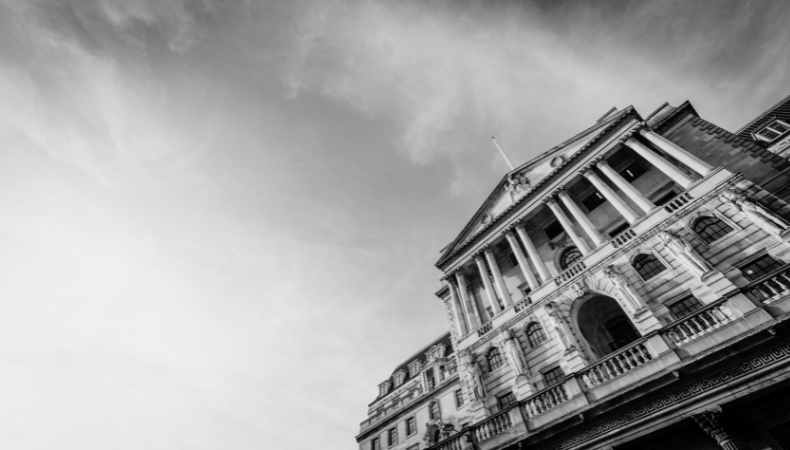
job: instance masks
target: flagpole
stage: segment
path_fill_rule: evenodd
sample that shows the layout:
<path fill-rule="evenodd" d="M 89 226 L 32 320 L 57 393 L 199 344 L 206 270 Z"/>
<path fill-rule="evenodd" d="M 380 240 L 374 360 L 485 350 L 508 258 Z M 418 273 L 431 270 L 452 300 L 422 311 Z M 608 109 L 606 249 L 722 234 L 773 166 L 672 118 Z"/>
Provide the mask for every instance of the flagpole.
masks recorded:
<path fill-rule="evenodd" d="M 497 141 L 495 136 L 491 136 L 491 139 L 494 145 L 504 160 L 511 171 L 515 169 L 515 167 L 514 166 L 505 152 L 502 148 Z"/>

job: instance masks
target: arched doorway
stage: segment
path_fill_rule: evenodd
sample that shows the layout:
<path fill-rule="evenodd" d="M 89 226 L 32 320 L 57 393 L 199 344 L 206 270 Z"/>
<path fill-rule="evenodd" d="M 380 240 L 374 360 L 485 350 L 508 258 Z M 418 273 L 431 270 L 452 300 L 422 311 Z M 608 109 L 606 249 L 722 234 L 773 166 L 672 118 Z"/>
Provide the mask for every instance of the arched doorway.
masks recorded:
<path fill-rule="evenodd" d="M 639 334 L 616 300 L 610 297 L 602 295 L 596 295 L 586 300 L 579 308 L 577 315 L 577 323 L 582 335 L 586 340 L 590 347 L 597 357 L 601 357 L 618 349 L 639 338 Z"/>

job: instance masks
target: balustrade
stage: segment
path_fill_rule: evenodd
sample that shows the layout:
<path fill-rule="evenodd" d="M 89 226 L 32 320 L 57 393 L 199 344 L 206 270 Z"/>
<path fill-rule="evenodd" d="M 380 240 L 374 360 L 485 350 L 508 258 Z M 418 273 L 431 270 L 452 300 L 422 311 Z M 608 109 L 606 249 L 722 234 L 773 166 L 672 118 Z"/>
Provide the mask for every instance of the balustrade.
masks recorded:
<path fill-rule="evenodd" d="M 621 247 L 636 237 L 636 233 L 633 229 L 629 228 L 616 235 L 611 241 L 612 245 L 616 248 L 620 248 Z"/>
<path fill-rule="evenodd" d="M 586 270 L 586 266 L 583 260 L 580 260 L 575 263 L 562 272 L 555 280 L 556 285 L 560 286 L 585 270 Z"/>
<path fill-rule="evenodd" d="M 482 325 L 477 331 L 478 336 L 480 337 L 492 330 L 492 322 L 488 322 L 488 323 Z"/>
<path fill-rule="evenodd" d="M 531 300 L 529 297 L 525 297 L 525 298 L 521 300 L 514 305 L 514 309 L 516 313 L 517 313 L 521 311 L 531 304 Z"/>
<path fill-rule="evenodd" d="M 597 363 L 580 372 L 583 382 L 589 388 L 605 383 L 621 376 L 653 359 L 646 347 L 644 341 L 640 341 L 616 352 L 606 357 Z"/>
<path fill-rule="evenodd" d="M 452 435 L 447 438 L 440 441 L 430 447 L 433 450 L 462 450 L 464 447 L 464 441 L 466 437 L 464 432 L 460 432 Z"/>
<path fill-rule="evenodd" d="M 524 400 L 524 410 L 530 418 L 540 415 L 552 409 L 562 403 L 568 400 L 568 396 L 563 384 L 559 384 L 550 387 Z"/>
<path fill-rule="evenodd" d="M 772 300 L 790 294 L 790 267 L 784 267 L 779 271 L 753 283 L 745 289 L 746 294 L 753 299 L 760 301 L 765 301 Z"/>
<path fill-rule="evenodd" d="M 732 312 L 723 304 L 725 300 L 721 300 L 669 326 L 665 333 L 671 342 L 676 345 L 687 343 L 712 331 L 734 320 Z"/>
<path fill-rule="evenodd" d="M 673 213 L 681 208 L 687 204 L 692 200 L 692 196 L 687 192 L 683 192 L 675 197 L 664 205 L 664 209 L 669 213 Z"/>
<path fill-rule="evenodd" d="M 475 439 L 479 442 L 492 438 L 503 433 L 512 428 L 513 424 L 510 414 L 510 410 L 508 409 L 491 416 L 475 426 L 473 431 Z"/>

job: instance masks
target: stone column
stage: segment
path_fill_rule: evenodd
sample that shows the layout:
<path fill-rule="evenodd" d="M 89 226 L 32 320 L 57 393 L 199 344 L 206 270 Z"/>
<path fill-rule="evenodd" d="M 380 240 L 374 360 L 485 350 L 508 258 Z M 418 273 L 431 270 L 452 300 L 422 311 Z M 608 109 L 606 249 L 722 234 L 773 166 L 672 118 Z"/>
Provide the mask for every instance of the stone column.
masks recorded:
<path fill-rule="evenodd" d="M 470 298 L 468 292 L 468 288 L 465 277 L 460 271 L 456 271 L 455 276 L 461 300 L 466 312 L 472 327 L 476 329 L 482 325 L 482 320 L 473 299 Z"/>
<path fill-rule="evenodd" d="M 530 259 L 530 260 L 540 276 L 540 281 L 544 282 L 552 278 L 552 277 L 547 267 L 541 258 L 533 242 L 526 232 L 525 228 L 521 225 L 517 225 L 516 230 L 517 234 L 525 248 Z"/>
<path fill-rule="evenodd" d="M 566 190 L 560 190 L 558 196 L 561 201 L 566 207 L 573 217 L 581 226 L 589 238 L 592 240 L 596 247 L 602 245 L 605 241 L 599 230 L 597 230 L 592 222 L 576 203 L 568 194 Z"/>
<path fill-rule="evenodd" d="M 624 143 L 629 147 L 683 188 L 688 189 L 694 181 L 681 170 L 672 163 L 668 161 L 658 154 L 634 138 L 630 138 Z"/>
<path fill-rule="evenodd" d="M 500 269 L 493 252 L 491 249 L 485 249 L 484 255 L 493 276 L 496 289 L 503 302 L 505 308 L 512 306 L 513 302 L 507 287 L 505 283 Z"/>
<path fill-rule="evenodd" d="M 519 268 L 527 283 L 532 291 L 536 290 L 539 285 L 537 278 L 528 265 L 526 257 L 521 249 L 516 236 L 511 230 L 508 230 L 505 235 L 509 245 L 518 263 Z"/>
<path fill-rule="evenodd" d="M 554 198 L 547 201 L 547 205 L 557 220 L 559 221 L 565 232 L 570 238 L 583 255 L 589 254 L 591 250 L 589 246 L 583 238 L 576 233 L 570 220 L 561 208 Z"/>
<path fill-rule="evenodd" d="M 691 273 L 695 275 L 701 280 L 713 272 L 712 266 L 700 255 L 693 248 L 688 242 L 669 231 L 663 231 L 657 234 L 666 247 L 679 262 Z"/>
<path fill-rule="evenodd" d="M 496 295 L 493 286 L 489 277 L 485 262 L 480 255 L 475 255 L 474 259 L 478 269 L 484 288 L 488 302 L 492 309 L 493 315 L 497 314 L 500 310 Z"/>
<path fill-rule="evenodd" d="M 638 214 L 607 184 L 592 170 L 586 170 L 583 174 L 590 182 L 630 224 L 635 223 L 638 218 Z"/>
<path fill-rule="evenodd" d="M 738 450 L 739 448 L 733 437 L 730 435 L 721 422 L 721 408 L 717 408 L 693 415 L 692 418 L 699 427 L 708 435 L 715 440 L 720 447 L 725 450 Z"/>
<path fill-rule="evenodd" d="M 459 338 L 465 336 L 470 330 L 470 328 L 465 310 L 461 305 L 461 302 L 454 286 L 450 280 L 445 279 L 445 283 L 449 291 L 451 305 L 457 328 Z"/>
<path fill-rule="evenodd" d="M 640 131 L 641 135 L 658 148 L 701 175 L 705 176 L 712 172 L 713 167 L 709 164 L 663 136 L 648 129 L 644 129 Z"/>
<path fill-rule="evenodd" d="M 644 212 L 647 213 L 653 209 L 655 205 L 637 189 L 610 166 L 606 161 L 602 160 L 595 165 L 602 173 L 606 177 L 632 201 Z"/>

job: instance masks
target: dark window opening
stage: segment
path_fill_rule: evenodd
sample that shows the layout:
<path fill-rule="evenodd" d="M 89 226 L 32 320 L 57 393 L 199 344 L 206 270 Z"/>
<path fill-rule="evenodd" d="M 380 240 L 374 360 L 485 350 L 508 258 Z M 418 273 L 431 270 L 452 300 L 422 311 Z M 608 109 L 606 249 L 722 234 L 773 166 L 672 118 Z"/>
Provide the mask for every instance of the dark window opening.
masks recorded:
<path fill-rule="evenodd" d="M 614 351 L 628 344 L 634 340 L 634 331 L 633 326 L 628 318 L 623 315 L 619 315 L 608 320 L 604 323 L 604 326 L 611 336 L 610 352 Z"/>
<path fill-rule="evenodd" d="M 397 444 L 398 442 L 398 432 L 397 428 L 392 428 L 388 430 L 388 446 L 393 446 Z"/>
<path fill-rule="evenodd" d="M 454 395 L 456 408 L 457 409 L 461 408 L 463 406 L 464 402 L 463 392 L 462 389 L 458 389 L 454 391 Z"/>
<path fill-rule="evenodd" d="M 380 450 L 380 443 L 378 438 L 373 438 L 370 442 L 370 446 L 371 450 Z"/>
<path fill-rule="evenodd" d="M 531 347 L 535 347 L 546 340 L 546 336 L 544 331 L 540 324 L 536 322 L 532 322 L 527 326 L 526 331 L 526 335 L 528 343 Z"/>
<path fill-rule="evenodd" d="M 765 254 L 739 267 L 739 269 L 748 280 L 755 280 L 761 278 L 761 277 L 770 273 L 783 266 L 784 264 L 769 255 Z"/>
<path fill-rule="evenodd" d="M 497 396 L 497 401 L 499 409 L 502 410 L 508 407 L 513 404 L 516 400 L 515 396 L 512 392 L 508 392 L 502 395 Z"/>
<path fill-rule="evenodd" d="M 644 280 L 648 280 L 663 272 L 666 268 L 663 263 L 651 254 L 638 254 L 632 261 L 632 265 L 637 272 Z"/>
<path fill-rule="evenodd" d="M 709 244 L 723 237 L 733 231 L 732 227 L 716 217 L 710 216 L 703 216 L 698 218 L 693 222 L 692 227 L 693 231 L 705 242 Z"/>
<path fill-rule="evenodd" d="M 546 386 L 552 386 L 560 383 L 565 375 L 560 367 L 554 367 L 547 370 L 542 373 L 544 381 Z"/>
<path fill-rule="evenodd" d="M 583 255 L 574 245 L 563 250 L 559 258 L 559 263 L 561 271 L 566 269 L 576 262 L 582 259 Z"/>
<path fill-rule="evenodd" d="M 635 180 L 645 173 L 649 170 L 649 166 L 644 161 L 640 160 L 634 160 L 628 167 L 621 172 L 621 174 L 626 180 L 630 182 Z"/>
<path fill-rule="evenodd" d="M 491 371 L 503 365 L 504 361 L 498 348 L 494 347 L 487 353 L 487 360 L 489 371 Z"/>
<path fill-rule="evenodd" d="M 417 432 L 417 426 L 415 417 L 410 417 L 406 419 L 406 434 L 409 436 Z"/>
<path fill-rule="evenodd" d="M 555 238 L 564 232 L 564 230 L 561 225 L 558 221 L 553 221 L 546 226 L 544 230 L 549 240 Z"/>
<path fill-rule="evenodd" d="M 588 212 L 592 211 L 599 206 L 605 202 L 604 197 L 598 192 L 594 192 L 593 194 L 589 195 L 582 200 L 582 204 L 584 205 Z"/>
<path fill-rule="evenodd" d="M 439 405 L 437 401 L 433 400 L 435 401 L 430 402 L 429 405 L 429 418 L 433 420 L 439 419 L 441 414 L 440 413 Z"/>
<path fill-rule="evenodd" d="M 680 319 L 689 316 L 702 307 L 702 304 L 693 295 L 689 295 L 667 306 L 674 319 Z"/>

